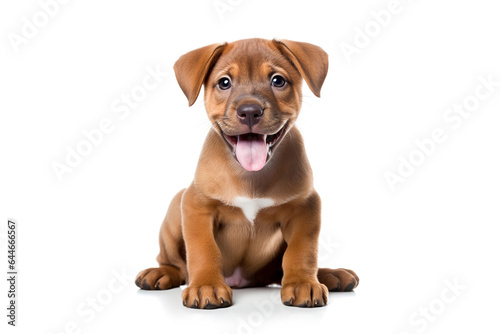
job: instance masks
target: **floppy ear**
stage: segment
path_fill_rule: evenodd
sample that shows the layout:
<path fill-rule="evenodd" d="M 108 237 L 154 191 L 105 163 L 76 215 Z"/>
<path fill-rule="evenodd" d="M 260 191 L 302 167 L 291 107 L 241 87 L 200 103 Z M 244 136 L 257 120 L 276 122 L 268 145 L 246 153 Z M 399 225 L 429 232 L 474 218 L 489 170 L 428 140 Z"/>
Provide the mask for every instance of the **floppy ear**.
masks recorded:
<path fill-rule="evenodd" d="M 178 59 L 174 66 L 175 75 L 179 85 L 186 96 L 190 106 L 194 104 L 199 94 L 202 85 L 210 69 L 220 55 L 224 47 L 227 43 L 222 44 L 214 44 L 194 50 L 185 54 Z"/>
<path fill-rule="evenodd" d="M 274 39 L 273 41 L 283 55 L 289 59 L 295 66 L 308 85 L 312 92 L 318 97 L 320 97 L 320 91 L 328 71 L 328 55 L 324 50 L 317 46 L 309 43 L 291 41 L 287 40 L 278 40 Z"/>

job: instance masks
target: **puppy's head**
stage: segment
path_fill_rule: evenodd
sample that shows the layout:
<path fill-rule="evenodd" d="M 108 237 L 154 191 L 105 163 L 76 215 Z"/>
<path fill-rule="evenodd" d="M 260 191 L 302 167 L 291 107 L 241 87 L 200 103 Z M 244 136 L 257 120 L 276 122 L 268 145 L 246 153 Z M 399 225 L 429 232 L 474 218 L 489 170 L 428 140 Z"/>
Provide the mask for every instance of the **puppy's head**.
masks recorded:
<path fill-rule="evenodd" d="M 190 52 L 184 55 L 175 63 L 174 70 L 179 84 L 191 106 L 196 100 L 203 84 L 205 88 L 205 104 L 208 115 L 215 129 L 241 166 L 248 171 L 260 171 L 271 158 L 288 131 L 293 125 L 299 113 L 302 101 L 301 88 L 303 78 L 313 93 L 318 97 L 328 69 L 328 55 L 320 48 L 312 44 L 281 40 L 248 39 L 230 43 L 210 45 Z"/>

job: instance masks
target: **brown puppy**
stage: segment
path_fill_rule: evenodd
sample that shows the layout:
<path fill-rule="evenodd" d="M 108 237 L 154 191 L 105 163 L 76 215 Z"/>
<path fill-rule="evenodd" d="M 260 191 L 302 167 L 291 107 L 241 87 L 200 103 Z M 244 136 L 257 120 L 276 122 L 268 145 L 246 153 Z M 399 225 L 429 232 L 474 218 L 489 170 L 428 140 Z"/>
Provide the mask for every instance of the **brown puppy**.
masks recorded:
<path fill-rule="evenodd" d="M 320 198 L 313 187 L 312 172 L 305 151 L 301 135 L 294 125 L 302 103 L 301 87 L 303 78 L 318 98 L 328 69 L 328 56 L 320 47 L 306 43 L 257 39 L 249 39 L 231 43 L 210 45 L 185 54 L 176 63 L 174 68 L 178 82 L 191 105 L 195 102 L 203 84 L 205 88 L 205 107 L 213 127 L 207 137 L 201 153 L 193 183 L 175 196 L 170 205 L 160 231 L 160 252 L 157 258 L 160 267 L 147 269 L 138 274 L 136 284 L 143 289 L 169 289 L 188 282 L 189 286 L 182 293 L 183 304 L 188 307 L 206 309 L 232 305 L 232 287 L 264 286 L 274 283 L 282 284 L 281 298 L 284 305 L 308 307 L 324 306 L 327 302 L 328 291 L 349 291 L 358 285 L 359 279 L 353 271 L 345 269 L 317 269 L 318 240 L 320 229 Z"/>

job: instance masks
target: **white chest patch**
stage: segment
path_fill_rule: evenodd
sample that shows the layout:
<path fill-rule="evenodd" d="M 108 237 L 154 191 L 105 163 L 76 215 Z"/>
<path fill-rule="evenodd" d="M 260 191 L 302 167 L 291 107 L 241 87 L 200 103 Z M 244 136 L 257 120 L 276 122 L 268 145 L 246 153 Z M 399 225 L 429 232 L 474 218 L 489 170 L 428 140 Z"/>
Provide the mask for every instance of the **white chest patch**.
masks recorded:
<path fill-rule="evenodd" d="M 259 211 L 264 208 L 269 207 L 274 205 L 274 200 L 270 198 L 250 198 L 240 196 L 233 198 L 233 205 L 240 208 L 243 212 L 246 218 L 252 223 L 253 223 Z"/>

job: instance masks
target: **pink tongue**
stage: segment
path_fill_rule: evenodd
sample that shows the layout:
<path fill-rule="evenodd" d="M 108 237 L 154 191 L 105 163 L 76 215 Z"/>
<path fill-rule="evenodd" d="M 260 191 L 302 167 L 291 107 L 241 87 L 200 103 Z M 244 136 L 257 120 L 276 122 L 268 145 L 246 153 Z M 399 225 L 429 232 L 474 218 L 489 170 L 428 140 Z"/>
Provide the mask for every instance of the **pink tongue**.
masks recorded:
<path fill-rule="evenodd" d="M 264 135 L 254 134 L 247 134 L 243 135 L 239 135 L 237 140 L 236 149 L 236 156 L 240 164 L 248 171 L 257 171 L 261 170 L 264 166 L 266 162 L 267 158 L 267 146 L 265 140 Z"/>

